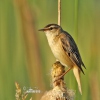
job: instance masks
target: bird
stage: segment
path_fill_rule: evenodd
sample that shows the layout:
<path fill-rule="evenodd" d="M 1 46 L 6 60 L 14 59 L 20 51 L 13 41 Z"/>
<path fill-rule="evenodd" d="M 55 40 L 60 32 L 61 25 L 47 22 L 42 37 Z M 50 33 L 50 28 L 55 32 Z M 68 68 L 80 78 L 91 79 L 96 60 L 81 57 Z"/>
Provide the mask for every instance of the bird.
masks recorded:
<path fill-rule="evenodd" d="M 54 24 L 49 24 L 44 27 L 45 28 L 39 29 L 39 31 L 43 31 L 45 34 L 47 38 L 49 46 L 50 46 L 51 50 L 53 53 L 57 61 L 58 61 L 63 65 L 69 68 L 68 69 L 66 72 L 70 71 L 72 68 L 75 77 L 78 84 L 79 91 L 81 94 L 82 95 L 81 83 L 80 78 L 80 73 L 81 71 L 84 75 L 84 72 L 82 68 L 83 66 L 86 70 L 86 68 L 84 64 L 80 55 L 79 50 L 72 36 L 66 31 L 64 31 L 60 25 L 56 24 L 52 23 Z"/>

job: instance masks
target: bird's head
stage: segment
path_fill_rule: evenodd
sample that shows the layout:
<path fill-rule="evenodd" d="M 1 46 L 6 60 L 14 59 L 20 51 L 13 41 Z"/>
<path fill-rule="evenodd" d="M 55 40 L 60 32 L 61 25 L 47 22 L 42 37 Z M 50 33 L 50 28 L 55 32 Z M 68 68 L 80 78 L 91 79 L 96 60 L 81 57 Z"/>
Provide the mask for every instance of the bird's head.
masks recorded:
<path fill-rule="evenodd" d="M 46 25 L 43 29 L 38 30 L 40 31 L 44 31 L 46 34 L 55 34 L 55 35 L 59 34 L 62 29 L 61 26 L 60 26 L 56 24 L 50 24 Z"/>

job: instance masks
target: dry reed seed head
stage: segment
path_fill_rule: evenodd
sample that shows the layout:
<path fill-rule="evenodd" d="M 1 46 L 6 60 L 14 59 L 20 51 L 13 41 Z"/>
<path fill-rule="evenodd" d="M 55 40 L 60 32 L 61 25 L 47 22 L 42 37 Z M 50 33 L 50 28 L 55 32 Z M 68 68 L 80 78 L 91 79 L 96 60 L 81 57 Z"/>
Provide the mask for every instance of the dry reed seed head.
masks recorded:
<path fill-rule="evenodd" d="M 21 96 L 21 90 L 20 85 L 16 82 L 15 81 L 16 91 L 16 95 L 15 93 L 16 100 L 19 100 Z"/>
<path fill-rule="evenodd" d="M 22 93 L 22 91 L 19 84 L 16 82 L 15 81 L 16 91 L 16 95 L 15 93 L 16 100 L 26 100 L 26 99 L 28 95 L 27 93 Z M 31 97 L 30 100 L 32 100 Z"/>
<path fill-rule="evenodd" d="M 57 77 L 61 75 L 65 72 L 65 67 L 58 61 L 54 63 L 53 66 L 51 76 L 52 74 L 52 78 Z"/>
<path fill-rule="evenodd" d="M 42 96 L 41 100 L 74 100 L 74 96 L 75 92 L 73 90 L 69 90 L 66 88 L 66 84 L 64 83 L 64 79 L 60 78 L 59 80 L 59 76 L 61 76 L 65 71 L 65 67 L 58 61 L 54 63 L 51 71 L 52 80 L 55 80 L 51 83 L 53 84 L 53 89 L 49 91 L 48 91 Z M 58 78 L 58 79 L 56 82 L 55 79 Z"/>
<path fill-rule="evenodd" d="M 58 86 L 57 86 L 51 90 L 47 92 L 42 96 L 41 100 L 74 100 L 74 96 L 76 94 L 72 91 L 74 90 L 68 90 L 68 92 L 66 88 L 66 91 L 62 91 L 60 87 Z"/>
<path fill-rule="evenodd" d="M 53 88 L 57 86 L 58 86 L 64 90 L 63 88 L 65 88 L 64 77 L 59 78 L 59 76 L 61 76 L 65 71 L 65 67 L 58 61 L 53 64 L 51 75 L 52 77 L 52 82 Z"/>

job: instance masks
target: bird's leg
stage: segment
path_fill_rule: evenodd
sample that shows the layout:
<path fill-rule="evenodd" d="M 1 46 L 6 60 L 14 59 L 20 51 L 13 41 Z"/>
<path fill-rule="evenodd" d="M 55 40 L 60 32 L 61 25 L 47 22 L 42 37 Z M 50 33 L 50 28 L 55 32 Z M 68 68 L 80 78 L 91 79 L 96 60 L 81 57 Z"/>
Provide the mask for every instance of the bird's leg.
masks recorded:
<path fill-rule="evenodd" d="M 54 82 L 62 78 L 66 73 L 70 71 L 73 67 L 69 67 L 67 71 L 66 71 L 61 75 L 58 77 L 57 76 L 57 80 L 56 78 Z"/>
<path fill-rule="evenodd" d="M 69 67 L 68 70 L 63 73 L 60 77 L 61 78 L 62 77 L 73 68 L 71 67 Z"/>

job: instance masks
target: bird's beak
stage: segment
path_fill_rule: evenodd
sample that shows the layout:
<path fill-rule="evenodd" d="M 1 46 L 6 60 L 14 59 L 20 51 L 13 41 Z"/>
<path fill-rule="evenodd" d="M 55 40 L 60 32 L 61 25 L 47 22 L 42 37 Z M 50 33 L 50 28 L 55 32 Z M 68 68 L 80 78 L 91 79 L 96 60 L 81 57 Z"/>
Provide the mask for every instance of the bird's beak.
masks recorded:
<path fill-rule="evenodd" d="M 44 31 L 46 29 L 40 29 L 37 31 Z"/>
<path fill-rule="evenodd" d="M 44 29 L 40 29 L 37 31 L 45 31 L 49 29 L 46 28 L 42 28 Z"/>

